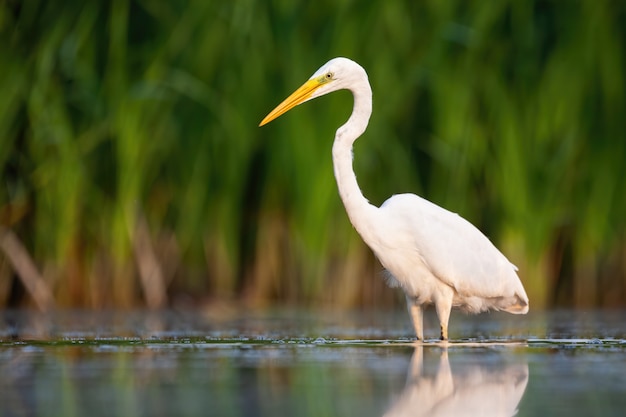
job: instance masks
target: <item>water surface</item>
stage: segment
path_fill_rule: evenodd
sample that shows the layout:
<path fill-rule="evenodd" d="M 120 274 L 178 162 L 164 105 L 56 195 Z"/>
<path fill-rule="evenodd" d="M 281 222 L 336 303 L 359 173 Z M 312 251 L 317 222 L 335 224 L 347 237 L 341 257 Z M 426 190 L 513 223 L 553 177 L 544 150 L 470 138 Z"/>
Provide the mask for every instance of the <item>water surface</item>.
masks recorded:
<path fill-rule="evenodd" d="M 59 312 L 47 315 L 12 311 L 0 313 L 0 415 L 32 415 L 217 416 L 376 416 L 513 415 L 524 416 L 547 415 L 623 415 L 626 403 L 626 311 L 582 312 L 562 311 L 515 316 L 500 314 L 469 316 L 453 313 L 450 329 L 451 342 L 445 345 L 433 339 L 419 345 L 413 342 L 406 312 L 258 311 L 217 311 L 111 312 Z M 426 330 L 436 336 L 437 323 L 434 315 L 426 315 Z"/>

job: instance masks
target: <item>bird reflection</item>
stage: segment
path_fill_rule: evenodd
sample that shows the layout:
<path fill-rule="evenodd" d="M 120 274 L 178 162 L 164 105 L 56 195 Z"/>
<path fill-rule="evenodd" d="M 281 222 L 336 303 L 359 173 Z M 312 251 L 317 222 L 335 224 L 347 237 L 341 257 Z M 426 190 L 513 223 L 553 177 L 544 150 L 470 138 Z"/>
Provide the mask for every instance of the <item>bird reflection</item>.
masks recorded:
<path fill-rule="evenodd" d="M 462 366 L 459 370 L 452 371 L 449 361 L 447 348 L 442 348 L 436 373 L 428 375 L 424 372 L 424 348 L 420 346 L 415 348 L 408 374 L 405 388 L 400 397 L 384 415 L 388 417 L 396 416 L 512 416 L 516 414 L 518 405 L 524 393 L 528 380 L 528 363 L 506 364 L 474 364 Z"/>

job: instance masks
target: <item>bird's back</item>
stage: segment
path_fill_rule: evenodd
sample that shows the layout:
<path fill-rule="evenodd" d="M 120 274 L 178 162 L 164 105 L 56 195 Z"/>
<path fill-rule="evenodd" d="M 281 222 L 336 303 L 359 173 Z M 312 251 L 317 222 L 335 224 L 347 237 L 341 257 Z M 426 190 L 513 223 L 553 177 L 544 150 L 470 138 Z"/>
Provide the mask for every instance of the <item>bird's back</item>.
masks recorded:
<path fill-rule="evenodd" d="M 454 289 L 456 296 L 455 304 L 472 312 L 477 312 L 489 309 L 498 309 L 516 313 L 526 313 L 528 309 L 528 298 L 514 266 L 476 227 L 458 215 L 442 208 L 414 194 L 400 194 L 390 198 L 379 209 L 379 222 L 382 226 L 382 232 L 389 236 L 391 246 L 395 235 L 398 247 L 410 248 L 410 251 L 403 251 L 404 256 L 412 256 L 436 278 Z M 405 289 L 411 286 L 411 281 L 423 278 L 418 276 L 405 276 L 412 273 L 405 271 L 394 271 L 392 266 L 390 271 Z M 385 258 L 383 251 L 373 248 L 380 258 Z M 385 263 L 385 259 L 380 259 L 384 266 L 389 268 Z"/>

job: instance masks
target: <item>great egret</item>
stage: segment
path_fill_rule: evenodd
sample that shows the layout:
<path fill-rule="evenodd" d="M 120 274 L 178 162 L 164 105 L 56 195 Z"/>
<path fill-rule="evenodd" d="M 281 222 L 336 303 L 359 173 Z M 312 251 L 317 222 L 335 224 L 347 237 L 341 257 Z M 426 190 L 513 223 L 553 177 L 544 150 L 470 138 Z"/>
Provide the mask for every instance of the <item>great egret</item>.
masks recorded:
<path fill-rule="evenodd" d="M 517 268 L 473 225 L 461 217 L 413 194 L 392 195 L 380 208 L 370 204 L 359 188 L 352 166 L 352 144 L 366 129 L 372 110 L 372 93 L 366 72 L 360 65 L 350 59 L 339 57 L 329 61 L 313 74 L 311 78 L 281 103 L 262 120 L 259 126 L 264 125 L 301 103 L 340 89 L 349 89 L 354 95 L 353 111 L 347 122 L 337 129 L 332 150 L 334 170 L 340 196 L 353 226 L 374 253 L 388 273 L 390 286 L 403 288 L 417 338 L 423 341 L 423 307 L 434 304 L 439 320 L 442 340 L 448 340 L 448 324 L 452 306 L 469 313 L 477 313 L 490 310 L 500 310 L 516 314 L 525 314 L 528 310 L 528 298 L 521 282 L 516 273 Z"/>

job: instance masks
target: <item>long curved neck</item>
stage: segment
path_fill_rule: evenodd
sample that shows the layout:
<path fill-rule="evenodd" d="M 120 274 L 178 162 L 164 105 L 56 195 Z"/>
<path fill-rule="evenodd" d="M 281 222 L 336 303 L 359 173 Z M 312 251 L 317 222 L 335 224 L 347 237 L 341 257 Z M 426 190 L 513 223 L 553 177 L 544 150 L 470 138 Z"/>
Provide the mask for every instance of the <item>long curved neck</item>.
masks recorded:
<path fill-rule="evenodd" d="M 337 130 L 332 150 L 335 177 L 337 182 L 339 193 L 352 224 L 363 237 L 365 231 L 367 216 L 372 207 L 359 188 L 352 164 L 352 146 L 355 141 L 366 129 L 372 110 L 372 92 L 366 78 L 363 82 L 351 89 L 354 96 L 354 104 L 353 111 L 348 121 Z"/>

